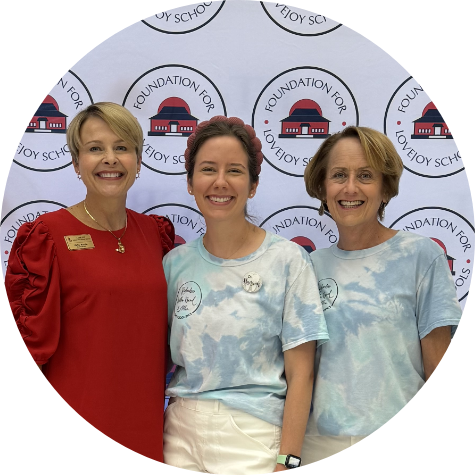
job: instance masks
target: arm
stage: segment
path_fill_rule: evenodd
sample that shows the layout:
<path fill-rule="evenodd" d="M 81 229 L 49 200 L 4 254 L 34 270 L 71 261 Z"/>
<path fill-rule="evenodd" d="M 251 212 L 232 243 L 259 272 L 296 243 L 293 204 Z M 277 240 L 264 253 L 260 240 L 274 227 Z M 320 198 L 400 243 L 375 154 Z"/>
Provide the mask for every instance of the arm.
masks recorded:
<path fill-rule="evenodd" d="M 284 410 L 280 454 L 289 454 L 300 456 L 302 446 L 309 415 L 314 379 L 314 371 L 315 353 L 316 341 L 310 341 L 284 352 L 284 364 L 287 383 L 287 392 Z M 275 472 L 287 470 L 284 465 L 276 464 Z"/>
<path fill-rule="evenodd" d="M 423 363 L 426 380 L 427 381 L 441 360 L 449 345 L 451 338 L 451 330 L 450 326 L 437 327 L 433 330 L 421 340 L 421 344 Z"/>

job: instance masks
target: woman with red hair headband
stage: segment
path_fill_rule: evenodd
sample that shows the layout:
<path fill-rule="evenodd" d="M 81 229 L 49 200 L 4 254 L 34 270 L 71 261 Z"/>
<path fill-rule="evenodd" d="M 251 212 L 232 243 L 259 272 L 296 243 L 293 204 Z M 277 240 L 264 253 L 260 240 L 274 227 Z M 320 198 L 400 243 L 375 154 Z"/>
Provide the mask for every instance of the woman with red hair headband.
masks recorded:
<path fill-rule="evenodd" d="M 206 223 L 206 234 L 199 239 L 176 248 L 165 258 L 164 267 L 168 285 L 170 342 L 172 360 L 177 369 L 167 390 L 170 400 L 165 416 L 164 441 L 164 459 L 167 464 L 199 472 L 227 474 L 257 474 L 284 470 L 300 466 L 300 452 L 309 413 L 312 390 L 315 346 L 329 339 L 318 295 L 318 285 L 307 253 L 298 245 L 265 231 L 247 220 L 246 204 L 256 193 L 262 161 L 261 144 L 253 128 L 237 118 L 218 116 L 199 125 L 195 133 L 189 137 L 185 154 L 188 191 L 193 195 Z"/>

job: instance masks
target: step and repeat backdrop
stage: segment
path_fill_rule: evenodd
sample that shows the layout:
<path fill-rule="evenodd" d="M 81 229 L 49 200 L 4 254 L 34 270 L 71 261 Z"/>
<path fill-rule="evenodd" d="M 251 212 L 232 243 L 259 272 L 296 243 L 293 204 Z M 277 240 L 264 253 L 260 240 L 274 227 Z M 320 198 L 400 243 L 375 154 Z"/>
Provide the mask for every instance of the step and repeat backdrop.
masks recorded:
<path fill-rule="evenodd" d="M 25 132 L 17 148 L 6 189 L 1 222 L 1 248 L 4 273 L 11 246 L 20 225 L 46 212 L 71 205 L 83 199 L 85 190 L 74 174 L 65 137 L 66 128 L 76 113 L 94 102 L 113 101 L 122 104 L 136 115 L 144 131 L 143 172 L 130 193 L 128 207 L 140 212 L 163 214 L 170 218 L 177 229 L 177 246 L 205 233 L 205 223 L 186 190 L 184 159 L 187 138 L 199 123 L 217 114 L 240 117 L 254 126 L 262 142 L 265 159 L 257 195 L 250 205 L 250 211 L 258 225 L 303 245 L 309 252 L 338 242 L 337 228 L 329 214 L 319 218 L 316 210 L 321 204 L 305 194 L 303 180 L 305 167 L 324 139 L 348 125 L 365 125 L 384 132 L 393 141 L 405 165 L 400 194 L 387 208 L 385 224 L 393 228 L 412 231 L 434 239 L 445 251 L 460 302 L 464 305 L 473 271 L 474 235 L 472 203 L 462 157 L 448 124 L 422 85 L 386 53 L 358 33 L 323 15 L 279 3 L 223 1 L 199 3 L 159 13 L 127 28 L 101 44 L 77 63 L 57 81 L 25 126 Z"/>

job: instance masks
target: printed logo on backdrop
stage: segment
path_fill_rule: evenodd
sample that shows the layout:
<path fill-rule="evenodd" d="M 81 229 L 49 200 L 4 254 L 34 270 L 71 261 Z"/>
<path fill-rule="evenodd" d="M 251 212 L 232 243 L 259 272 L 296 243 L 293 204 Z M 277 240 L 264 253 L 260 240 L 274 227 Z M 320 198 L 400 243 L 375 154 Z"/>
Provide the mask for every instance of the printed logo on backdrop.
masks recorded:
<path fill-rule="evenodd" d="M 175 239 L 174 248 L 196 239 L 205 234 L 206 230 L 206 225 L 201 213 L 193 208 L 182 204 L 169 203 L 169 204 L 158 205 L 147 209 L 141 214 L 153 214 L 161 216 L 165 216 L 173 223 L 175 230 Z"/>
<path fill-rule="evenodd" d="M 450 176 L 460 172 L 464 169 L 460 152 L 456 145 L 449 127 L 440 112 L 418 83 L 411 76 L 399 86 L 391 97 L 386 110 L 384 121 L 384 132 L 391 139 L 403 161 L 405 168 L 416 175 L 431 178 L 438 178 Z"/>
<path fill-rule="evenodd" d="M 172 34 L 182 34 L 191 32 L 199 29 L 206 25 L 213 20 L 220 11 L 224 5 L 225 0 L 221 1 L 205 2 L 178 8 L 169 11 L 161 12 L 142 21 L 147 26 L 163 33 Z"/>
<path fill-rule="evenodd" d="M 78 112 L 93 103 L 92 97 L 83 81 L 72 71 L 68 71 L 59 81 L 39 106 L 33 116 L 29 121 L 24 134 L 18 146 L 13 161 L 17 164 L 32 171 L 47 172 L 55 171 L 71 165 L 71 156 L 66 143 L 66 130 L 70 122 Z"/>
<path fill-rule="evenodd" d="M 0 224 L 1 242 L 2 263 L 3 263 L 2 269 L 5 274 L 11 248 L 21 225 L 33 221 L 42 215 L 49 212 L 55 211 L 62 208 L 68 207 L 62 203 L 45 200 L 36 200 L 27 202 L 20 205 L 13 209 L 5 215 Z"/>
<path fill-rule="evenodd" d="M 164 65 L 152 69 L 141 75 L 130 87 L 123 101 L 123 106 L 130 110 L 138 120 L 144 132 L 144 144 L 142 158 L 143 165 L 156 172 L 169 175 L 177 175 L 186 173 L 184 166 L 184 152 L 186 148 L 187 137 L 193 133 L 200 122 L 207 120 L 216 115 L 226 115 L 226 108 L 221 93 L 210 79 L 198 70 L 184 65 Z"/>
<path fill-rule="evenodd" d="M 280 3 L 274 3 L 260 2 L 264 10 L 270 19 L 277 25 L 286 31 L 290 33 L 302 36 L 316 36 L 325 34 L 335 30 L 342 25 L 319 14 L 315 14 L 305 10 L 300 9 Z"/>
<path fill-rule="evenodd" d="M 254 106 L 252 117 L 252 124 L 262 143 L 264 157 L 270 165 L 285 174 L 298 177 L 303 176 L 305 168 L 324 139 L 348 125 L 358 125 L 359 115 L 355 98 L 346 84 L 337 76 L 331 72 L 317 67 L 299 67 L 284 71 L 271 80 L 260 93 Z"/>
<path fill-rule="evenodd" d="M 281 236 L 298 244 L 310 253 L 317 249 L 327 248 L 338 241 L 338 233 L 336 224 L 327 212 L 323 216 L 319 216 L 317 208 L 306 206 L 292 206 L 277 211 L 265 219 L 259 226 L 268 231 Z"/>
<path fill-rule="evenodd" d="M 452 210 L 440 207 L 426 207 L 413 210 L 403 215 L 392 223 L 390 227 L 419 234 L 430 238 L 440 246 L 444 251 L 450 271 L 453 276 L 458 298 L 460 302 L 468 295 L 473 268 L 474 243 L 475 231 L 473 225 L 464 217 Z"/>

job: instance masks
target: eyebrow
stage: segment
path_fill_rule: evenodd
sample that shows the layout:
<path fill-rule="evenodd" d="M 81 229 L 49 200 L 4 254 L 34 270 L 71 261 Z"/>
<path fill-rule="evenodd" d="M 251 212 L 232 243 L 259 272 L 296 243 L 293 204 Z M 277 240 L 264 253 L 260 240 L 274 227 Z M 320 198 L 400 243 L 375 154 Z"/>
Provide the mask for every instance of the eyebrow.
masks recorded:
<path fill-rule="evenodd" d="M 98 143 L 96 144 L 101 144 L 104 142 L 100 140 L 93 140 L 83 144 L 85 146 L 91 144 Z M 119 140 L 114 142 L 114 144 L 127 144 L 127 142 L 125 140 L 121 139 Z"/>
<path fill-rule="evenodd" d="M 372 170 L 374 171 L 375 169 L 368 165 L 368 166 L 358 168 L 357 171 L 366 170 Z M 350 168 L 346 167 L 334 167 L 329 171 L 340 170 L 347 170 Z"/>
<path fill-rule="evenodd" d="M 218 163 L 214 161 L 205 160 L 200 163 L 200 166 L 206 164 L 216 165 Z M 240 167 L 244 169 L 246 168 L 245 166 L 239 163 L 231 163 L 227 165 L 231 166 Z"/>

